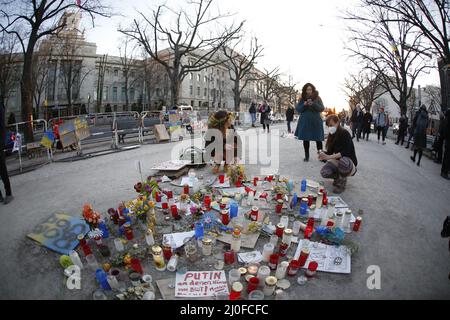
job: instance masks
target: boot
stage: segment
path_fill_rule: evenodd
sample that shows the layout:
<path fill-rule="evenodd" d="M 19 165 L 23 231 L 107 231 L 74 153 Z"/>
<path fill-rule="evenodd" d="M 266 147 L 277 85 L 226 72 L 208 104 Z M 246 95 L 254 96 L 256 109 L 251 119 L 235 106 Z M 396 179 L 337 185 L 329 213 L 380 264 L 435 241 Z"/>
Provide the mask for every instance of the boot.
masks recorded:
<path fill-rule="evenodd" d="M 447 180 L 450 180 L 450 178 L 448 174 L 449 173 L 441 173 L 441 177 Z"/>
<path fill-rule="evenodd" d="M 1 193 L 0 196 L 0 203 L 3 202 L 4 202 L 4 199 Z"/>
<path fill-rule="evenodd" d="M 4 198 L 3 203 L 4 201 L 4 205 L 6 205 L 12 201 L 13 200 L 13 196 L 11 195 L 8 196 L 8 195 Z"/>
<path fill-rule="evenodd" d="M 405 148 L 405 149 L 409 149 L 410 143 L 408 142 Z"/>
<path fill-rule="evenodd" d="M 309 162 L 309 151 L 305 152 L 305 155 L 304 162 Z"/>
<path fill-rule="evenodd" d="M 333 193 L 338 194 L 340 194 L 345 191 L 346 179 L 344 178 L 339 178 L 337 181 L 335 188 L 333 189 Z"/>

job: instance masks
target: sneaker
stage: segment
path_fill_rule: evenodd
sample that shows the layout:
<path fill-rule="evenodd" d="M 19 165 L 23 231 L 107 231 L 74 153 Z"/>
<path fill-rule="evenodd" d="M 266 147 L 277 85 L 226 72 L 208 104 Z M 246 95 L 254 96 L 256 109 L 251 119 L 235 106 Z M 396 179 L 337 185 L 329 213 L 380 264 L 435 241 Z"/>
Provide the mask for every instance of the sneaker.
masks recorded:
<path fill-rule="evenodd" d="M 386 145 L 386 142 L 383 142 L 382 145 Z"/>
<path fill-rule="evenodd" d="M 450 178 L 447 173 L 441 173 L 441 177 L 447 180 L 450 180 Z"/>
<path fill-rule="evenodd" d="M 6 205 L 12 201 L 14 197 L 11 195 L 10 196 L 6 196 L 3 201 L 5 205 Z"/>
<path fill-rule="evenodd" d="M 410 157 L 411 161 L 415 162 L 415 158 L 412 156 Z"/>

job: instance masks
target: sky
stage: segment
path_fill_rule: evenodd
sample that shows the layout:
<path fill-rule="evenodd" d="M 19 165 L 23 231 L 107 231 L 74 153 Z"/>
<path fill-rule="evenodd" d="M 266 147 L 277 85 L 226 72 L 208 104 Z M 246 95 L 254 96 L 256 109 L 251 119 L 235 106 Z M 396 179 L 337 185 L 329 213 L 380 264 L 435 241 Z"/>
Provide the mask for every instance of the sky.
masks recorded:
<path fill-rule="evenodd" d="M 264 55 L 257 64 L 257 68 L 271 70 L 278 66 L 287 79 L 290 73 L 299 90 L 307 82 L 313 83 L 319 92 L 326 107 L 334 107 L 338 110 L 348 107 L 348 99 L 342 89 L 344 80 L 351 73 L 359 70 L 358 66 L 347 56 L 348 52 L 344 49 L 346 38 L 344 21 L 340 18 L 342 10 L 347 7 L 353 7 L 357 0 L 222 0 L 216 0 L 216 6 L 223 13 L 227 12 L 234 13 L 233 19 L 237 21 L 242 20 L 246 21 L 244 29 L 248 35 L 254 35 L 265 48 Z M 97 53 L 115 55 L 119 55 L 118 47 L 122 36 L 117 30 L 119 25 L 125 26 L 130 24 L 138 15 L 137 10 L 150 15 L 154 7 L 162 1 L 136 0 L 108 0 L 111 6 L 115 12 L 120 14 L 109 18 L 96 18 L 94 29 L 91 25 L 85 23 L 87 40 L 98 44 Z M 423 87 L 427 85 L 439 85 L 439 76 L 437 70 L 433 70 L 427 75 L 420 77 L 416 84 Z M 186 0 L 168 0 L 164 1 L 171 6 L 177 7 L 184 4 Z"/>

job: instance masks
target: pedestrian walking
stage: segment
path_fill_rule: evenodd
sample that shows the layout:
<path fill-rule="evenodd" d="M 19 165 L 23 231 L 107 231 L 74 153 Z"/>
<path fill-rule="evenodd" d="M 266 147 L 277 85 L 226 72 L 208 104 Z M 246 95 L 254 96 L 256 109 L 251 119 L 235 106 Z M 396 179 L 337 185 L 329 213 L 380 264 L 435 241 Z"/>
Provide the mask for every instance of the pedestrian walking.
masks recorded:
<path fill-rule="evenodd" d="M 449 180 L 450 180 L 449 174 L 450 170 L 450 109 L 447 109 L 445 115 L 443 134 L 444 142 L 443 140 L 444 150 L 445 148 L 443 155 L 442 164 L 441 175 L 444 179 Z"/>
<path fill-rule="evenodd" d="M 270 131 L 270 119 L 271 109 L 267 102 L 265 100 L 260 107 L 259 111 L 261 114 L 261 124 L 263 125 L 264 133 L 266 130 L 267 127 L 267 133 L 271 132 Z"/>
<path fill-rule="evenodd" d="M 435 140 L 432 148 L 435 153 L 436 151 L 436 158 L 434 162 L 438 164 L 442 163 L 443 152 L 445 131 L 445 114 L 442 112 L 440 112 L 440 118 L 439 127 L 435 137 Z"/>
<path fill-rule="evenodd" d="M 319 160 L 326 162 L 321 171 L 322 178 L 330 178 L 334 179 L 333 185 L 335 186 L 334 193 L 339 194 L 346 190 L 347 177 L 356 175 L 358 163 L 353 142 L 349 132 L 340 126 L 339 118 L 335 115 L 329 115 L 326 120 L 326 124 L 329 129 L 329 133 L 326 144 L 326 151 L 319 154 Z"/>
<path fill-rule="evenodd" d="M 428 127 L 429 123 L 429 119 L 428 112 L 423 104 L 419 110 L 419 113 L 416 122 L 415 130 L 414 135 L 414 143 L 413 147 L 414 153 L 412 157 L 411 155 L 411 159 L 414 163 L 416 160 L 417 154 L 419 154 L 418 163 L 417 161 L 417 166 L 420 166 L 421 158 L 422 160 L 423 151 L 426 147 L 427 141 L 427 136 L 426 131 Z"/>
<path fill-rule="evenodd" d="M 397 145 L 401 144 L 401 146 L 403 146 L 408 127 L 408 118 L 405 116 L 407 115 L 401 115 L 399 122 L 398 136 L 397 140 L 395 144 Z"/>
<path fill-rule="evenodd" d="M 358 142 L 359 142 L 361 136 L 361 132 L 363 121 L 363 119 L 364 115 L 362 110 L 360 104 L 357 104 L 355 109 L 353 110 L 351 118 L 352 132 L 352 139 L 354 139 L 356 135 L 356 137 Z"/>
<path fill-rule="evenodd" d="M 373 118 L 372 114 L 368 111 L 363 115 L 362 130 L 363 134 L 362 139 L 368 141 L 371 130 L 371 123 L 372 125 Z"/>
<path fill-rule="evenodd" d="M 2 99 L 0 99 L 0 173 L 2 181 L 4 186 L 5 192 L 5 198 L 0 190 L 0 202 L 3 202 L 5 205 L 12 201 L 13 198 L 11 188 L 8 172 L 7 171 L 5 155 L 4 151 L 5 147 L 6 131 L 5 106 Z"/>
<path fill-rule="evenodd" d="M 385 112 L 385 111 L 384 107 L 381 107 L 379 112 L 376 118 L 375 123 L 377 130 L 378 139 L 378 143 L 380 143 L 380 136 L 382 136 L 382 145 L 386 145 L 385 139 L 386 137 L 387 131 L 389 127 L 389 120 L 388 116 Z"/>
<path fill-rule="evenodd" d="M 310 141 L 316 141 L 317 150 L 320 151 L 323 149 L 324 134 L 323 121 L 320 114 L 325 110 L 324 106 L 319 94 L 314 85 L 308 83 L 303 87 L 301 99 L 297 105 L 296 110 L 300 115 L 295 134 L 298 139 L 303 141 L 305 156 L 304 161 L 309 162 L 309 155 Z"/>
<path fill-rule="evenodd" d="M 253 100 L 249 109 L 249 112 L 251 116 L 252 126 L 253 127 L 255 127 L 256 119 L 257 110 L 256 108 L 256 104 Z"/>
<path fill-rule="evenodd" d="M 295 110 L 293 106 L 291 105 L 290 104 L 286 111 L 286 118 L 288 133 L 292 133 L 291 126 L 291 124 L 294 119 Z"/>
<path fill-rule="evenodd" d="M 414 136 L 416 125 L 417 120 L 420 113 L 420 110 L 418 110 L 415 114 L 411 125 L 409 129 L 409 135 L 406 147 L 404 148 L 409 149 L 411 142 L 411 141 L 414 137 Z"/>

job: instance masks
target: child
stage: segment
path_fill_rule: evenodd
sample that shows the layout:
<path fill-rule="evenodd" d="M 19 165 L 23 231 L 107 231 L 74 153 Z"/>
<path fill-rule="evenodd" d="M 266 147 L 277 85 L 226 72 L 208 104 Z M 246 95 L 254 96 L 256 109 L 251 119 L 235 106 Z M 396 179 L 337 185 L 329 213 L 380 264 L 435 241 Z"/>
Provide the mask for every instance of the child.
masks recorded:
<path fill-rule="evenodd" d="M 225 161 L 224 170 L 226 173 L 229 166 L 233 161 L 238 162 L 238 139 L 233 124 L 234 117 L 231 113 L 221 110 L 211 115 L 208 122 L 208 129 L 205 136 L 205 140 L 206 156 L 214 161 L 213 173 L 217 173 L 219 172 L 222 161 Z M 222 144 L 214 142 L 219 133 L 222 138 Z M 227 159 L 227 152 L 229 153 L 233 152 L 233 159 Z M 220 150 L 220 146 L 222 146 L 222 150 Z M 215 149 L 219 148 L 219 150 Z"/>

